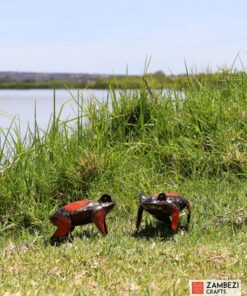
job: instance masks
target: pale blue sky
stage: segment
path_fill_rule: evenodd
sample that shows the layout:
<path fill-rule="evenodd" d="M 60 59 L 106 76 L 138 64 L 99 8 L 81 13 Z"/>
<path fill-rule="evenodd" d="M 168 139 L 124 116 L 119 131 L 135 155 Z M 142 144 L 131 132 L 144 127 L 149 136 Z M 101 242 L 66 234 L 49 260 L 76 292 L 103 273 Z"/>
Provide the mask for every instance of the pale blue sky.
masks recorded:
<path fill-rule="evenodd" d="M 123 1 L 111 0 L 69 0 L 44 0 L 40 1 L 28 0 L 2 0 L 0 6 L 0 71 L 71 72 L 104 73 L 114 74 L 125 73 L 127 66 L 129 74 L 142 74 L 146 57 L 152 56 L 149 71 L 161 70 L 167 73 L 180 73 L 185 72 L 184 59 L 190 68 L 201 72 L 209 68 L 214 70 L 225 65 L 230 66 L 239 50 L 244 63 L 247 57 L 247 0 L 168 0 L 127 0 Z"/>

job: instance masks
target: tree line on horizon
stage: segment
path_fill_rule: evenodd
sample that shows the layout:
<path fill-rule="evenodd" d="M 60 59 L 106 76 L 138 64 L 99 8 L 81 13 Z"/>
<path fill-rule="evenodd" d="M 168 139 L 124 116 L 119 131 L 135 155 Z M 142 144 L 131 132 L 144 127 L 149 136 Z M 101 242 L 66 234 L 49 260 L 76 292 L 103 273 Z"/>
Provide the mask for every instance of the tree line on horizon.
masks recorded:
<path fill-rule="evenodd" d="M 19 72 L 19 76 L 8 75 L 9 72 L 3 72 L 0 76 L 0 89 L 61 89 L 68 88 L 85 89 L 83 88 L 92 89 L 108 89 L 111 87 L 121 89 L 136 89 L 140 87 L 140 85 L 144 83 L 154 89 L 176 89 L 181 90 L 187 88 L 192 83 L 198 85 L 206 83 L 214 87 L 220 87 L 222 79 L 224 79 L 225 75 L 230 75 L 236 77 L 247 74 L 244 72 L 234 72 L 226 69 L 214 73 L 196 73 L 176 74 L 167 75 L 163 72 L 161 70 L 151 74 L 137 75 L 114 75 L 86 74 L 55 74 L 39 73 L 41 74 L 35 73 L 32 79 L 30 75 L 26 76 Z"/>

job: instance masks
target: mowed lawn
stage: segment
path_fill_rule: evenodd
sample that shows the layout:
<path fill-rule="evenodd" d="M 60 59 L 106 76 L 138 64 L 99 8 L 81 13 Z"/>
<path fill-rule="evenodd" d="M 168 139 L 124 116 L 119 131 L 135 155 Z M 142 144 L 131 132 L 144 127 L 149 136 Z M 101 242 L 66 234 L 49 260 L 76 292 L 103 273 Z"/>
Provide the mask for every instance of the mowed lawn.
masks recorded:
<path fill-rule="evenodd" d="M 98 232 L 95 226 L 91 225 L 76 228 L 70 240 L 59 247 L 53 247 L 49 245 L 49 237 L 55 229 L 44 220 L 47 229 L 44 234 L 39 233 L 29 234 L 24 230 L 17 240 L 13 237 L 7 237 L 1 240 L 1 278 L 0 287 L 1 295 L 188 295 L 189 279 L 242 279 L 243 296 L 247 294 L 246 278 L 247 274 L 246 204 L 247 182 L 223 182 L 197 181 L 184 181 L 184 192 L 193 205 L 191 227 L 189 233 L 184 232 L 182 227 L 178 233 L 171 237 L 161 223 L 157 222 L 145 212 L 140 233 L 137 237 L 133 236 L 135 225 L 135 218 L 138 202 L 131 207 L 127 203 L 121 203 L 121 196 L 115 196 L 118 201 L 118 205 L 109 215 L 107 219 L 109 234 L 105 239 Z M 185 223 L 185 216 L 181 216 L 181 224 Z"/>

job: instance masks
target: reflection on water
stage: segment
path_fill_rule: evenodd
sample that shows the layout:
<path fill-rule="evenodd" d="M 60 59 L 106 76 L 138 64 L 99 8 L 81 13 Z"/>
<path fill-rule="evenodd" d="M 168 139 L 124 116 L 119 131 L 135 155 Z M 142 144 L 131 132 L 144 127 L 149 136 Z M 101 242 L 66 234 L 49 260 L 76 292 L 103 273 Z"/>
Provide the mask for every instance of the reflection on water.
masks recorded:
<path fill-rule="evenodd" d="M 22 134 L 26 132 L 28 125 L 32 129 L 34 125 L 35 105 L 36 103 L 36 119 L 39 127 L 45 130 L 47 127 L 53 111 L 53 90 L 40 90 L 36 89 L 34 90 L 0 90 L 0 128 L 6 130 L 9 128 L 14 118 L 16 123 Z M 107 90 L 65 90 L 56 90 L 56 106 L 57 114 L 63 105 L 63 108 L 60 119 L 65 120 L 77 117 L 77 104 L 75 100 L 83 101 L 83 102 L 96 97 L 98 101 L 102 102 L 106 100 L 108 94 Z"/>

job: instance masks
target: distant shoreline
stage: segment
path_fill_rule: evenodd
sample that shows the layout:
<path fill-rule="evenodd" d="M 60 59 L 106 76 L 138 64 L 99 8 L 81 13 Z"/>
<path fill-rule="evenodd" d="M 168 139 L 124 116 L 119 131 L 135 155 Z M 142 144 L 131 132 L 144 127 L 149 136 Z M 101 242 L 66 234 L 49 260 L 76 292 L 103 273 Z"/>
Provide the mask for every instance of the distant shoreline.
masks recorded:
<path fill-rule="evenodd" d="M 0 72 L 0 89 L 73 89 L 107 89 L 111 88 L 126 89 L 135 89 L 140 88 L 140 86 L 144 84 L 153 89 L 161 89 L 165 88 L 176 89 L 183 89 L 188 87 L 192 83 L 201 83 L 206 79 L 212 86 L 217 87 L 226 73 L 224 71 L 219 73 L 206 73 L 182 75 L 166 75 L 160 71 L 153 74 L 146 74 L 143 76 L 125 76 L 121 75 L 117 76 L 108 75 L 86 74 L 56 74 L 34 73 L 3 72 Z M 241 74 L 241 72 L 237 72 L 235 73 L 230 73 L 232 76 Z M 242 75 L 247 75 L 243 71 Z"/>

